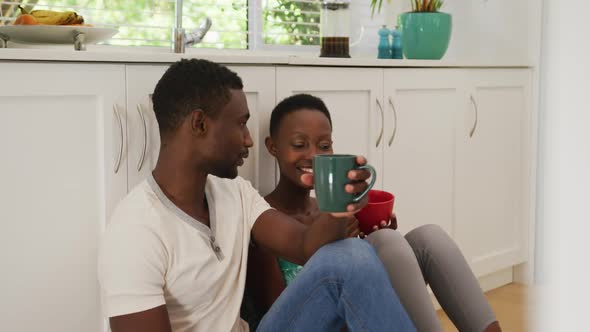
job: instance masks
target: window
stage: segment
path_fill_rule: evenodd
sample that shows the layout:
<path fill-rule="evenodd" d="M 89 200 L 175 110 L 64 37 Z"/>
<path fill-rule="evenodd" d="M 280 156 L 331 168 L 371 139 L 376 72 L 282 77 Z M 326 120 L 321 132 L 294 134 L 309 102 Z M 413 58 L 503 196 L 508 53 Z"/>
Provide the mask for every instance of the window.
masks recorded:
<path fill-rule="evenodd" d="M 285 0 L 264 0 L 263 21 L 264 26 L 263 33 L 263 40 L 265 44 L 274 45 L 319 45 L 319 32 L 320 10 L 319 1 L 305 0 L 283 1 Z"/>
<path fill-rule="evenodd" d="M 273 47 L 275 45 L 319 45 L 319 0 L 183 0 L 183 27 L 188 30 L 196 28 L 209 16 L 213 24 L 203 41 L 194 47 L 245 49 Z M 60 11 L 73 10 L 84 16 L 86 23 L 99 27 L 116 27 L 120 32 L 106 44 L 124 46 L 149 46 L 170 47 L 171 31 L 174 24 L 174 14 L 175 0 L 0 0 L 0 24 L 10 24 L 20 12 L 17 6 L 22 5 L 26 10 L 45 9 Z"/>

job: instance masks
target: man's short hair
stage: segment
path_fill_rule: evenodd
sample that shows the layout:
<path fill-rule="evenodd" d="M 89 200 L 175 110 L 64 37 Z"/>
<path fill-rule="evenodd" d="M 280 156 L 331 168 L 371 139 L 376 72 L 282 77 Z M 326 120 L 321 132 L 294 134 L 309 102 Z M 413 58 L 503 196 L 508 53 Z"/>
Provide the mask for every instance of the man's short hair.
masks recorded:
<path fill-rule="evenodd" d="M 243 89 L 243 84 L 241 79 L 236 73 L 221 65 L 210 61 L 199 59 L 183 59 L 171 65 L 158 82 L 155 88 L 152 98 L 154 111 L 157 119 L 161 136 L 177 129 L 185 117 L 193 110 L 200 109 L 204 111 L 207 116 L 216 117 L 222 107 L 228 103 L 231 97 L 230 89 Z"/>

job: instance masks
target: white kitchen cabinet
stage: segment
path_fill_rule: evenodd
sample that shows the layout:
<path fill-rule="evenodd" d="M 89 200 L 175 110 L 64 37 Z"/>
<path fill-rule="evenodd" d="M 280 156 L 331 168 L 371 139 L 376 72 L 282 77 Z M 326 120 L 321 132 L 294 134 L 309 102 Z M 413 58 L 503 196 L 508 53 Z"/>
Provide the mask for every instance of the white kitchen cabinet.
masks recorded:
<path fill-rule="evenodd" d="M 377 172 L 377 179 L 376 188 L 380 188 L 382 184 L 382 172 L 383 152 L 382 147 L 385 142 L 384 133 L 384 119 L 385 105 L 383 105 L 383 69 L 353 68 L 323 68 L 301 67 L 277 67 L 277 103 L 288 96 L 299 93 L 308 93 L 323 99 L 331 114 L 333 125 L 333 137 L 335 153 L 362 155 L 366 157 L 371 165 L 375 167 Z"/>
<path fill-rule="evenodd" d="M 529 212 L 531 155 L 530 150 L 530 71 L 526 69 L 397 68 L 392 69 L 279 67 L 277 71 L 277 101 L 296 93 L 309 93 L 322 98 L 330 109 L 334 125 L 333 139 L 336 152 L 367 155 L 370 163 L 377 167 L 380 186 L 396 195 L 395 210 L 399 218 L 399 229 L 405 233 L 423 224 L 437 224 L 455 239 L 478 276 L 489 274 L 520 263 L 527 260 Z"/>
<path fill-rule="evenodd" d="M 104 330 L 96 271 L 96 257 L 99 237 L 114 206 L 127 191 L 126 184 L 127 169 L 125 127 L 125 71 L 123 65 L 66 64 L 3 62 L 0 66 L 2 77 L 0 93 L 0 149 L 3 154 L 0 166 L 0 198 L 3 203 L 0 212 L 0 260 L 3 265 L 0 277 L 0 320 L 3 331 L 23 331 L 98 332 Z"/>
<path fill-rule="evenodd" d="M 531 165 L 530 136 L 530 71 L 526 69 L 431 69 L 387 69 L 384 76 L 384 102 L 388 107 L 386 115 L 383 176 L 385 189 L 396 194 L 395 210 L 399 218 L 399 228 L 404 233 L 418 226 L 430 223 L 439 225 L 456 240 L 477 276 L 483 276 L 526 261 L 528 249 L 528 227 L 530 219 L 530 169 Z"/>
<path fill-rule="evenodd" d="M 453 234 L 453 186 L 455 139 L 455 126 L 463 80 L 462 72 L 454 69 L 387 69 L 384 76 L 384 84 L 386 112 L 384 150 L 384 167 L 383 171 L 384 189 L 396 195 L 395 210 L 399 220 L 399 230 L 405 233 L 423 224 L 438 224 L 450 234 Z"/>
<path fill-rule="evenodd" d="M 378 170 L 380 186 L 396 195 L 395 210 L 400 219 L 400 231 L 405 232 L 425 224 L 437 224 L 447 231 L 458 243 L 477 275 L 482 276 L 521 263 L 527 259 L 529 214 L 530 160 L 530 71 L 526 69 L 436 69 L 432 68 L 410 69 L 310 68 L 278 67 L 277 72 L 277 102 L 294 93 L 309 93 L 323 98 L 333 116 L 335 152 L 364 154 Z"/>
<path fill-rule="evenodd" d="M 528 247 L 528 233 L 530 201 L 530 179 L 531 143 L 530 130 L 531 116 L 529 103 L 531 79 L 529 69 L 471 69 L 466 71 L 466 89 L 461 101 L 463 114 L 458 118 L 457 127 L 456 167 L 455 180 L 455 237 L 476 273 L 482 275 L 521 263 L 527 259 Z"/>
<path fill-rule="evenodd" d="M 377 186 L 396 194 L 395 210 L 399 217 L 400 230 L 404 233 L 422 224 L 433 223 L 441 226 L 455 239 L 479 277 L 527 261 L 530 214 L 532 208 L 530 171 L 533 167 L 530 69 L 399 68 L 395 69 L 235 65 L 229 67 L 242 77 L 251 117 L 248 125 L 255 144 L 246 163 L 238 171 L 264 194 L 274 189 L 276 168 L 264 145 L 272 109 L 279 100 L 296 93 L 309 93 L 323 98 L 332 114 L 335 152 L 365 155 L 378 172 Z M 138 65 L 0 62 L 2 81 L 0 91 L 0 136 L 3 155 L 0 171 L 2 208 L 0 212 L 0 259 L 5 264 L 0 281 L 0 307 L 9 309 L 0 312 L 3 331 L 103 332 L 106 327 L 102 318 L 96 270 L 96 254 L 100 235 L 116 204 L 154 168 L 161 143 L 149 96 L 168 65 Z"/>
<path fill-rule="evenodd" d="M 150 97 L 158 81 L 169 66 L 165 65 L 128 65 L 126 69 L 127 79 L 127 106 L 128 128 L 129 162 L 129 190 L 148 176 L 155 166 L 158 156 L 160 145 L 160 139 L 157 121 L 154 114 Z M 244 84 L 244 88 L 251 116 L 248 126 L 255 144 L 250 151 L 250 156 L 239 170 L 239 175 L 251 181 L 254 186 L 263 194 L 270 192 L 274 187 L 275 182 L 273 177 L 267 174 L 274 174 L 274 164 L 263 143 L 268 131 L 269 115 L 268 111 L 274 106 L 275 90 L 275 67 L 235 66 L 231 66 L 230 69 L 238 73 Z"/>

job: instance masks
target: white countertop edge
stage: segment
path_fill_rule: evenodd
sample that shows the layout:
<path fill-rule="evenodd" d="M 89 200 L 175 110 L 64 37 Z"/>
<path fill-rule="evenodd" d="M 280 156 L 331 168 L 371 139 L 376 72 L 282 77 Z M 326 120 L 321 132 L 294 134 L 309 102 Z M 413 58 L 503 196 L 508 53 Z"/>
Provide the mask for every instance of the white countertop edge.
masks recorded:
<path fill-rule="evenodd" d="M 59 49 L 0 49 L 0 60 L 23 61 L 53 61 L 76 62 L 112 62 L 135 63 L 172 63 L 184 58 L 202 58 L 222 63 L 239 64 L 288 64 L 289 57 L 287 56 L 264 54 L 244 54 L 247 52 L 237 52 L 233 51 L 227 52 L 221 51 L 192 51 L 182 54 L 177 54 L 169 52 L 105 51 L 95 51 L 91 50 L 85 51 L 79 51 Z"/>
<path fill-rule="evenodd" d="M 325 66 L 339 66 L 362 67 L 390 67 L 401 68 L 405 67 L 420 68 L 420 67 L 427 68 L 431 67 L 438 68 L 452 68 L 479 67 L 483 68 L 488 67 L 493 68 L 497 67 L 508 68 L 523 68 L 532 67 L 532 65 L 524 62 L 516 62 L 496 61 L 492 62 L 484 61 L 464 61 L 440 60 L 421 60 L 399 59 L 385 59 L 363 58 L 330 58 L 289 56 L 289 65 Z"/>
<path fill-rule="evenodd" d="M 514 61 L 464 61 L 440 60 L 409 60 L 362 58 L 321 58 L 310 54 L 300 55 L 283 54 L 275 52 L 263 52 L 240 50 L 212 50 L 192 49 L 183 54 L 176 54 L 164 49 L 153 51 L 125 51 L 109 50 L 102 48 L 95 50 L 79 51 L 63 48 L 34 49 L 30 48 L 7 48 L 0 50 L 0 61 L 32 61 L 97 62 L 134 63 L 172 63 L 183 58 L 201 58 L 226 64 L 290 65 L 311 66 L 367 67 L 465 67 L 514 67 L 519 68 L 532 67 L 530 63 Z"/>

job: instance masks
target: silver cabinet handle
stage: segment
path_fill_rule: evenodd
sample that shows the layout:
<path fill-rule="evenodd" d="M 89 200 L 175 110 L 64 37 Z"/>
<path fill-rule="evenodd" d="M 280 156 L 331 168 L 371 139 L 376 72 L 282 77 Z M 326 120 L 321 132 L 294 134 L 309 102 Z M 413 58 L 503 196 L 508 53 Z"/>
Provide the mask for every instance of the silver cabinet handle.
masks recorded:
<path fill-rule="evenodd" d="M 123 130 L 123 126 L 118 107 L 115 103 L 113 106 L 113 111 L 119 125 L 120 133 L 120 143 L 118 155 L 114 166 L 114 173 L 117 174 L 121 163 L 123 151 L 123 143 L 124 137 Z"/>
<path fill-rule="evenodd" d="M 390 138 L 388 142 L 388 143 L 389 148 L 392 144 L 396 135 L 397 127 L 397 113 L 394 105 L 390 96 L 388 99 L 388 102 L 393 114 L 393 130 Z"/>
<path fill-rule="evenodd" d="M 147 127 L 141 104 L 137 104 L 137 111 L 142 121 L 143 127 L 143 146 L 137 168 L 137 171 L 140 171 L 144 163 L 145 156 L 147 147 Z"/>
<path fill-rule="evenodd" d="M 470 139 L 474 134 L 477 127 L 478 121 L 478 107 L 473 95 L 470 95 L 470 99 L 472 104 L 473 104 L 473 108 L 475 113 L 475 118 L 473 126 L 471 130 L 470 131 L 469 135 Z"/>
<path fill-rule="evenodd" d="M 379 147 L 381 141 L 383 136 L 384 128 L 384 113 L 381 104 L 378 99 L 376 99 L 376 103 L 380 113 L 381 119 L 381 127 L 380 132 L 377 139 L 376 143 L 376 147 Z"/>

